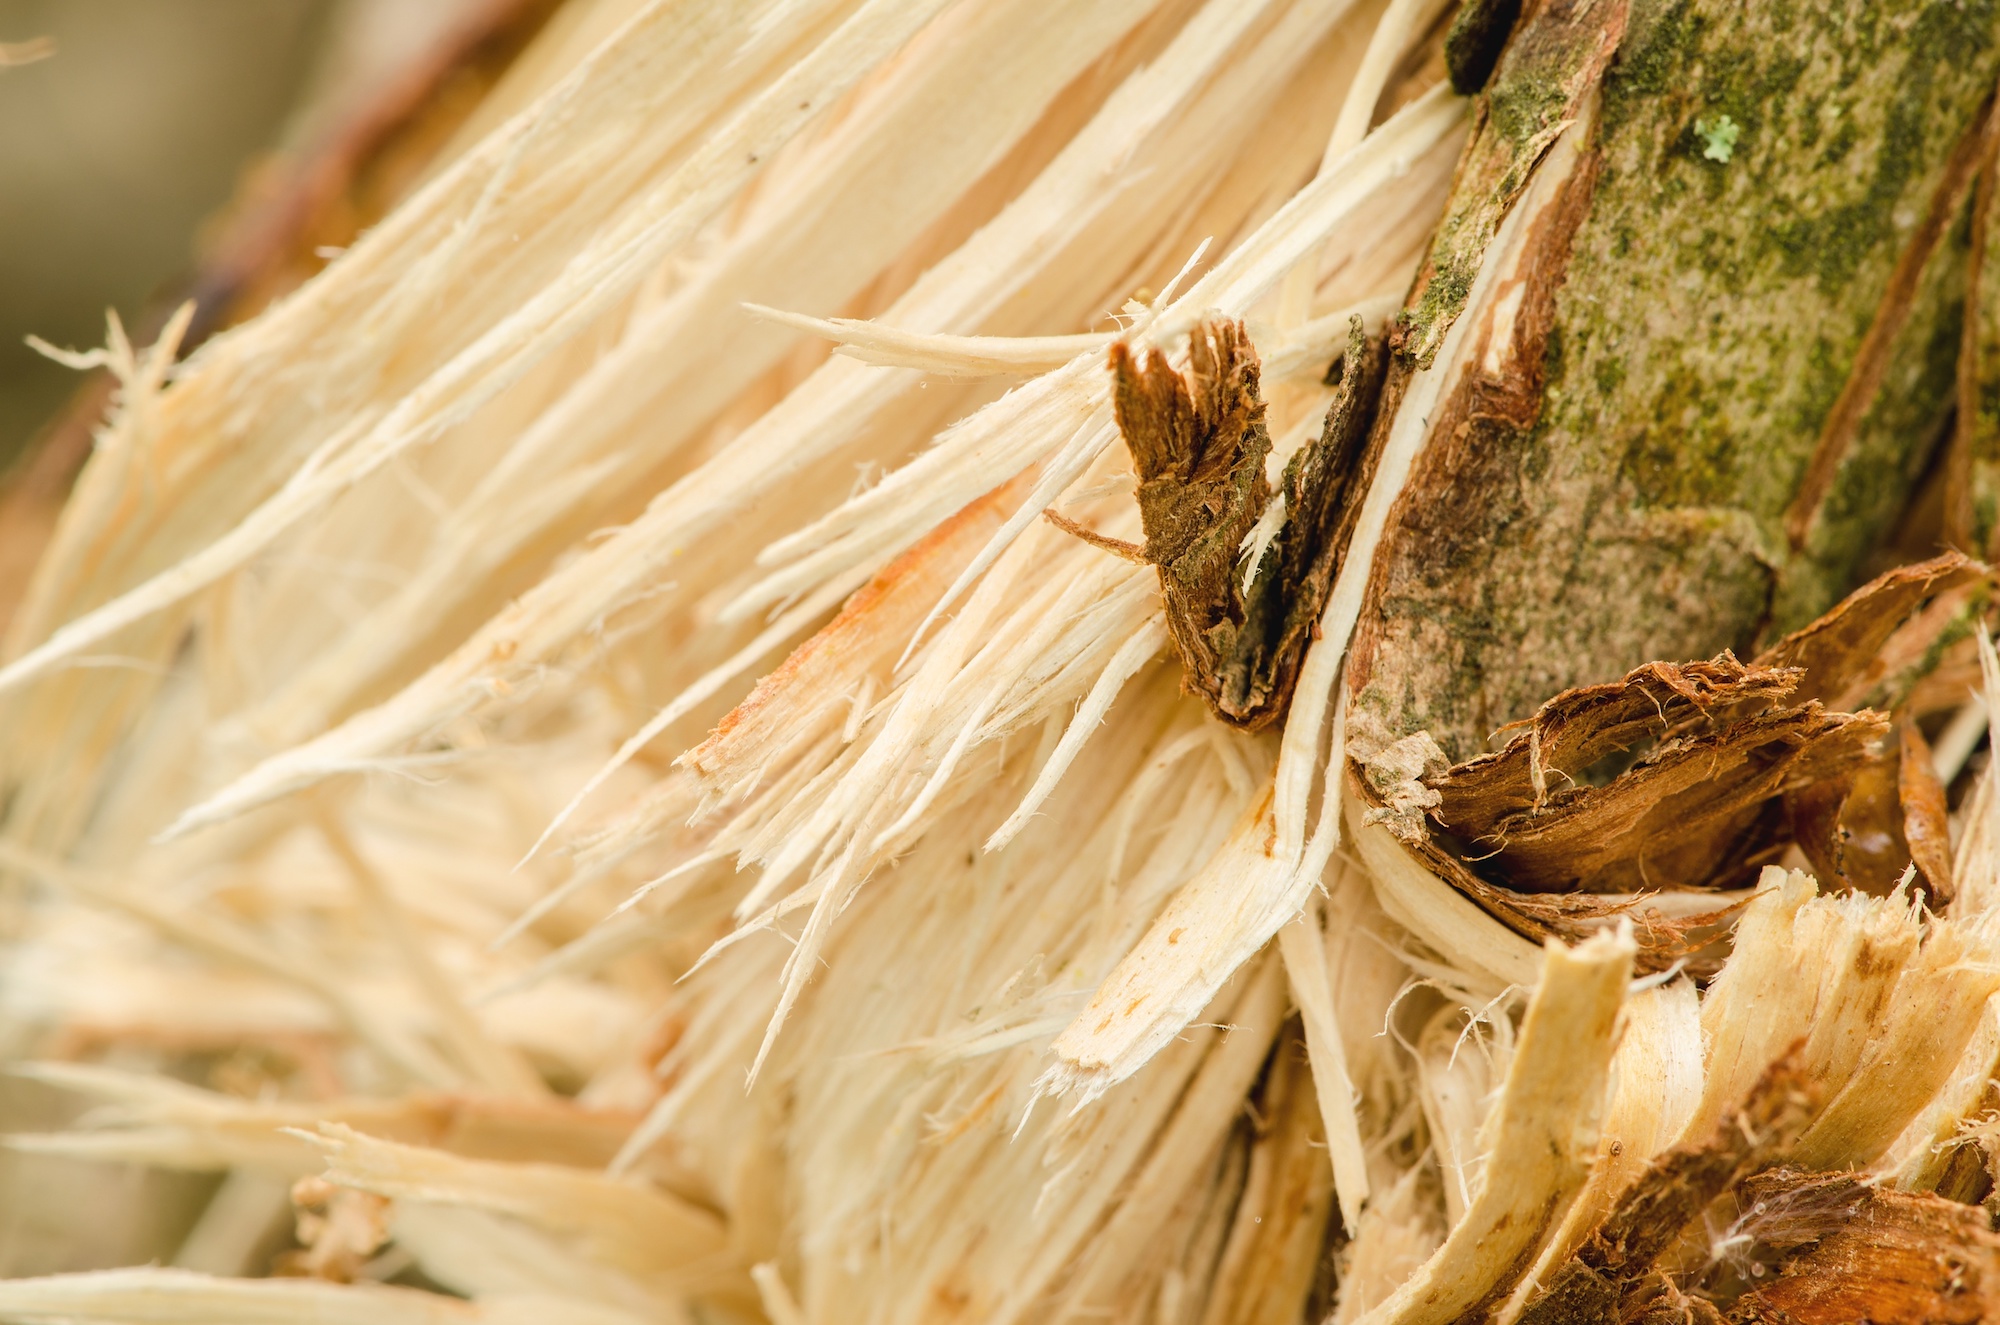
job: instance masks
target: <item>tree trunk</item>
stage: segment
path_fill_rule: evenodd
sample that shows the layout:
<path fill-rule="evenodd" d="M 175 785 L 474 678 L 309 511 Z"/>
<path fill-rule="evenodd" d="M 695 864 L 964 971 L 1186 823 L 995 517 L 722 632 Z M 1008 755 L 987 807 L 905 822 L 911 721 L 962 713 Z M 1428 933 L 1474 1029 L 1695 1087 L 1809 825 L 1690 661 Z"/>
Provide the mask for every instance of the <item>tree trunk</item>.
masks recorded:
<path fill-rule="evenodd" d="M 1814 618 L 1854 584 L 1936 454 L 1953 407 L 1969 244 L 1965 215 L 2000 60 L 1991 2 L 1742 6 L 1725 0 L 1631 0 L 1630 6 L 1555 1 L 1526 17 L 1483 96 L 1476 136 L 1405 332 L 1403 372 L 1451 373 L 1378 558 L 1348 677 L 1354 703 L 1398 735 L 1427 728 L 1454 759 L 1482 752 L 1489 734 L 1568 686 L 1609 679 L 1648 660 L 1741 654 Z M 1475 287 L 1463 234 L 1493 205 L 1495 157 L 1512 162 L 1541 153 L 1562 172 L 1506 275 Z M 1988 476 L 1998 429 L 1969 419 L 1970 467 Z M 1616 37 L 1616 58 L 1593 64 L 1596 34 Z M 1991 365 L 1990 341 L 1970 339 Z"/>

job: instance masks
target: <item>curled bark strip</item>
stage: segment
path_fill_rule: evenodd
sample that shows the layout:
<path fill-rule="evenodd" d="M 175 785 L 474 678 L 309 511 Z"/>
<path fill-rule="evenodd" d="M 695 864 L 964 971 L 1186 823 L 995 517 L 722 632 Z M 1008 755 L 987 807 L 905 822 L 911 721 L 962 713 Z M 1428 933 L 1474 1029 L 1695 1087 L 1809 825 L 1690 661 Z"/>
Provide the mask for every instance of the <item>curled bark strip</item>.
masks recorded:
<path fill-rule="evenodd" d="M 1856 705 L 1875 678 L 1875 667 L 1891 639 L 1925 602 L 1951 590 L 1992 576 L 1984 565 L 1954 551 L 1931 559 L 1893 569 L 1856 590 L 1814 622 L 1779 641 L 1753 660 L 1757 667 L 1804 669 L 1794 700 L 1818 699 L 1841 708 Z"/>
<path fill-rule="evenodd" d="M 1513 932 L 1537 944 L 1553 938 L 1575 943 L 1619 918 L 1631 920 L 1637 949 L 1635 967 L 1645 973 L 1657 973 L 1695 954 L 1714 940 L 1739 907 L 1729 905 L 1682 916 L 1647 908 L 1644 898 L 1613 898 L 1582 894 L 1519 892 L 1481 877 L 1467 862 L 1433 837 L 1426 811 L 1435 810 L 1438 794 L 1427 782 L 1446 771 L 1442 751 L 1421 733 L 1372 753 L 1365 738 L 1350 746 L 1355 794 L 1366 807 L 1365 822 L 1384 824 L 1422 865 Z"/>
<path fill-rule="evenodd" d="M 1832 775 L 1787 793 L 1791 832 L 1821 879 L 1879 895 L 1887 893 L 1914 860 L 1922 870 L 1933 901 L 1941 904 L 1952 891 L 1944 801 L 1922 735 L 1910 719 L 1925 711 L 1941 689 L 1956 703 L 1964 691 L 1959 644 L 1982 613 L 1993 573 L 1980 563 L 1954 552 L 1887 572 L 1853 593 L 1814 623 L 1778 642 L 1757 659 L 1757 665 L 1792 668 L 1801 678 L 1793 698 L 1819 700 L 1842 710 L 1868 703 L 1899 710 L 1903 718 L 1899 743 L 1850 761 Z"/>
<path fill-rule="evenodd" d="M 1634 1183 L 1574 1255 L 1527 1304 L 1518 1325 L 1577 1325 L 1612 1321 L 1648 1310 L 1655 1300 L 1676 1289 L 1654 1271 L 1654 1264 L 1708 1206 L 1745 1176 L 1779 1159 L 1808 1125 L 1815 1112 L 1816 1097 L 1793 1062 L 1797 1047 L 1766 1070 L 1739 1108 L 1722 1118 L 1706 1137 L 1679 1145 L 1658 1158 Z"/>
<path fill-rule="evenodd" d="M 1782 811 L 1775 798 L 1794 788 L 1816 783 L 1854 759 L 1887 730 L 1880 714 L 1829 714 L 1815 701 L 1798 708 L 1772 709 L 1703 731 L 1673 731 L 1659 746 L 1606 786 L 1571 785 L 1555 789 L 1524 809 L 1492 815 L 1498 795 L 1485 794 L 1479 783 L 1506 770 L 1506 764 L 1455 767 L 1439 780 L 1439 789 L 1457 782 L 1459 794 L 1432 813 L 1445 830 L 1467 841 L 1466 855 L 1479 859 L 1482 873 L 1521 892 L 1637 892 L 1665 886 L 1726 886 L 1754 869 L 1782 836 Z M 1469 803 L 1486 813 L 1454 815 L 1454 810 Z"/>
<path fill-rule="evenodd" d="M 1647 665 L 1614 683 L 1571 690 L 1547 702 L 1501 751 L 1453 766 L 1423 732 L 1389 744 L 1371 739 L 1365 714 L 1352 738 L 1357 790 L 1372 822 L 1384 823 L 1427 868 L 1523 938 L 1572 940 L 1622 915 L 1634 921 L 1641 969 L 1660 971 L 1706 947 L 1734 914 L 1727 906 L 1679 917 L 1651 910 L 1637 900 L 1591 894 L 1647 894 L 1659 888 L 1716 887 L 1744 880 L 1786 840 L 1785 795 L 1821 784 L 1862 754 L 1887 728 L 1881 714 L 1828 714 L 1817 702 L 1794 708 L 1773 707 L 1799 681 L 1799 670 L 1747 667 L 1726 653 L 1706 663 Z M 1661 743 L 1606 787 L 1580 781 L 1589 766 L 1655 737 Z"/>
<path fill-rule="evenodd" d="M 1779 1168 L 1745 1183 L 1744 1200 L 1752 1213 L 1739 1223 L 1734 1236 L 1750 1241 L 1750 1256 L 1775 1260 L 1776 1279 L 1738 1298 L 1726 1315 L 1731 1322 L 1797 1325 L 1839 1325 L 1864 1320 L 1879 1325 L 1966 1325 L 2000 1318 L 2000 1240 L 1984 1210 L 1939 1198 L 1872 1187 L 1847 1174 L 1815 1174 Z"/>
<path fill-rule="evenodd" d="M 1452 832 L 1477 840 L 1495 834 L 1504 822 L 1549 803 L 1553 774 L 1555 795 L 1576 784 L 1576 775 L 1602 758 L 1666 736 L 1691 719 L 1726 716 L 1783 699 L 1793 691 L 1802 674 L 1794 668 L 1748 668 L 1726 652 L 1711 661 L 1682 664 L 1655 662 L 1633 670 L 1618 681 L 1568 690 L 1544 703 L 1533 717 L 1501 730 L 1516 733 L 1502 750 L 1460 763 L 1432 782 L 1440 798 L 1436 819 Z"/>
<path fill-rule="evenodd" d="M 1883 714 L 1829 712 L 1821 702 L 1851 702 L 1857 694 L 1902 693 L 1927 659 L 1933 664 L 1972 603 L 1957 602 L 1992 574 L 1981 564 L 1952 552 L 1881 576 L 1747 666 L 1726 652 L 1705 663 L 1647 663 L 1614 682 L 1572 688 L 1544 702 L 1532 717 L 1501 730 L 1511 737 L 1502 749 L 1450 766 L 1433 740 L 1421 758 L 1381 761 L 1402 744 L 1364 738 L 1370 717 L 1362 715 L 1364 778 L 1376 795 L 1376 809 L 1431 867 L 1523 934 L 1545 938 L 1583 917 L 1572 908 L 1541 916 L 1523 894 L 1643 892 L 1662 887 L 1726 886 L 1746 879 L 1788 840 L 1797 840 L 1822 877 L 1878 894 L 1889 890 L 1923 844 L 1933 898 L 1948 896 L 1951 888 L 1943 800 L 1919 734 L 1906 743 L 1907 757 L 1879 749 L 1889 723 Z M 1615 759 L 1648 743 L 1654 747 L 1606 783 Z M 1884 680 L 1892 653 L 1898 677 Z"/>
<path fill-rule="evenodd" d="M 1714 941 L 1742 906 L 1742 902 L 1680 917 L 1645 908 L 1642 900 L 1605 898 L 1587 895 L 1521 893 L 1484 880 L 1453 855 L 1428 842 L 1409 844 L 1420 860 L 1494 918 L 1525 938 L 1539 942 L 1553 938 L 1574 943 L 1619 918 L 1631 921 L 1638 950 L 1634 967 L 1643 974 L 1656 974 L 1690 958 Z"/>

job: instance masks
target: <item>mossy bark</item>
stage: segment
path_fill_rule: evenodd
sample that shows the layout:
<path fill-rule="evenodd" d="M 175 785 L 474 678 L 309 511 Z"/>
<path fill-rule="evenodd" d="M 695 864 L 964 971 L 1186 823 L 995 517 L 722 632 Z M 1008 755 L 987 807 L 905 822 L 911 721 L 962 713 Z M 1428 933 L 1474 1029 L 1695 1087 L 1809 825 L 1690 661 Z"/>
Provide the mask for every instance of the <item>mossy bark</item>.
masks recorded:
<path fill-rule="evenodd" d="M 1650 659 L 1687 660 L 1737 650 L 1809 621 L 1849 588 L 1943 442 L 1957 392 L 1973 196 L 2000 55 L 2000 4 L 1993 0 L 1825 0 L 1744 5 L 1738 0 L 1644 0 L 1586 5 L 1547 0 L 1524 15 L 1492 78 L 1454 199 L 1407 319 L 1406 373 L 1442 344 L 1436 309 L 1463 305 L 1472 282 L 1456 246 L 1470 216 L 1490 232 L 1494 175 L 1476 165 L 1520 132 L 1504 110 L 1578 102 L 1576 88 L 1549 83 L 1549 31 L 1585 22 L 1617 36 L 1617 49 L 1581 100 L 1581 150 L 1533 259 L 1527 303 L 1511 317 L 1516 370 L 1503 382 L 1476 360 L 1431 369 L 1453 371 L 1378 556 L 1347 679 L 1354 703 L 1397 734 L 1428 728 L 1454 759 L 1480 752 L 1490 733 L 1564 688 L 1613 678 Z"/>
<path fill-rule="evenodd" d="M 1948 538 L 1959 550 L 1990 560 L 2000 555 L 2000 266 L 2000 207 L 1995 207 L 1996 173 L 2000 173 L 2000 134 L 1989 127 L 1971 227 L 1966 310 L 1961 348 L 1955 436 L 1946 479 L 1945 523 Z"/>

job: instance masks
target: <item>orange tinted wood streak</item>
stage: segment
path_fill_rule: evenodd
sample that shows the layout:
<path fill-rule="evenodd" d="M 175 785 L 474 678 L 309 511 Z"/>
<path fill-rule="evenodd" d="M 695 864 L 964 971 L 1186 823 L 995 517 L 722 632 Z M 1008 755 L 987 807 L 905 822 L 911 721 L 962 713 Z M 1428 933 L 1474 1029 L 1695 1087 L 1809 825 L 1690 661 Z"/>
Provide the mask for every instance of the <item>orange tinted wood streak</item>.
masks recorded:
<path fill-rule="evenodd" d="M 961 569 L 1023 499 L 1035 474 L 1028 470 L 950 516 L 851 595 L 835 618 L 802 644 L 721 720 L 713 734 L 685 758 L 698 772 L 710 772 L 742 753 L 742 745 L 767 735 L 760 720 L 781 698 L 799 687 L 820 687 L 855 642 L 915 625 Z"/>

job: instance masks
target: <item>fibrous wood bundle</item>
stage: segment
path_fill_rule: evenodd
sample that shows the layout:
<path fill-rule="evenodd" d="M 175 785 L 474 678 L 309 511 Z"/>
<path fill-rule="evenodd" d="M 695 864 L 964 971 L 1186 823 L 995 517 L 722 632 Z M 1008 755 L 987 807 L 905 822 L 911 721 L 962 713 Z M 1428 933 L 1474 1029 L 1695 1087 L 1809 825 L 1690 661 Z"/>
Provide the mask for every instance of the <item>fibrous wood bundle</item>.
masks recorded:
<path fill-rule="evenodd" d="M 2000 284 L 1984 273 L 2000 132 L 2000 9 L 1981 0 L 1524 0 L 568 0 L 410 193 L 312 280 L 181 358 L 184 314 L 151 345 L 65 353 L 119 384 L 0 662 L 1 1050 L 69 1125 L 13 1129 L 0 1240 L 67 1229 L 30 1275 L 0 1280 L 0 1320 L 43 1321 L 1423 1322 L 2000 1320 L 2000 1239 L 1991 1212 L 2000 1074 L 2000 799 L 1987 754 L 2000 444 Z M 122 1241 L 140 1170 L 208 1174 L 152 1252 Z"/>

